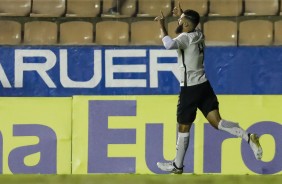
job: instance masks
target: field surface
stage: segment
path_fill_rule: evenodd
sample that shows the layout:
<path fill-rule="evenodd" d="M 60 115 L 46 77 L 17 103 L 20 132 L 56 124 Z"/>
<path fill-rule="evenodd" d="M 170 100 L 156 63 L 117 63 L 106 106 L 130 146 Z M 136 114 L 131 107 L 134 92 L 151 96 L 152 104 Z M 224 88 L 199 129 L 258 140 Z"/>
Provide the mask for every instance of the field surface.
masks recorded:
<path fill-rule="evenodd" d="M 282 184 L 282 175 L 247 175 L 241 176 L 219 175 L 152 175 L 122 174 L 118 175 L 106 174 L 99 175 L 0 175 L 0 184 L 97 184 L 160 184 L 185 184 L 183 183 L 192 184 Z"/>

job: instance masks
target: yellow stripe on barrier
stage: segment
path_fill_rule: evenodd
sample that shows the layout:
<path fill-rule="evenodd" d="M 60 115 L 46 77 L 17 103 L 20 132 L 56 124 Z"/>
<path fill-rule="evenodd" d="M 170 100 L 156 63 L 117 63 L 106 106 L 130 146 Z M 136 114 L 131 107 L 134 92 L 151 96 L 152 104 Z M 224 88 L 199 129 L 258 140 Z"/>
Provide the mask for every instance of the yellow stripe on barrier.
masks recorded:
<path fill-rule="evenodd" d="M 81 96 L 75 96 L 73 100 L 73 174 L 98 173 L 139 173 L 144 174 L 161 173 L 156 166 L 157 161 L 171 160 L 174 158 L 176 137 L 176 115 L 177 95 L 161 96 L 93 96 L 89 97 Z M 255 131 L 261 136 L 261 143 L 264 149 L 264 156 L 262 161 L 255 160 L 252 152 L 247 143 L 224 132 L 218 131 L 211 127 L 199 111 L 192 130 L 190 144 L 185 162 L 185 172 L 200 174 L 204 173 L 227 174 L 272 174 L 281 173 L 282 168 L 277 162 L 282 160 L 282 152 L 278 149 L 280 143 L 282 143 L 282 139 L 277 131 L 281 130 L 280 103 L 282 100 L 282 96 L 248 96 L 224 95 L 219 97 L 221 114 L 223 118 L 240 123 L 241 127 L 251 132 Z"/>
<path fill-rule="evenodd" d="M 55 174 L 71 174 L 71 112 L 72 98 L 22 98 L 18 98 L 0 98 L 0 152 L 2 163 L 0 162 L 1 173 L 5 174 L 9 174 L 13 173 L 18 174 L 27 173 Z"/>
<path fill-rule="evenodd" d="M 75 96 L 71 98 L 0 98 L 0 173 L 6 174 L 17 173 L 65 174 L 112 173 L 131 173 L 146 174 L 163 173 L 156 167 L 156 162 L 161 161 L 172 160 L 175 154 L 176 132 L 176 107 L 178 99 L 178 95 L 152 95 L 150 96 Z M 262 161 L 257 161 L 247 143 L 225 132 L 218 131 L 211 127 L 199 111 L 190 133 L 190 143 L 185 160 L 184 172 L 200 174 L 210 173 L 215 174 L 282 174 L 282 117 L 280 113 L 280 104 L 282 96 L 276 95 L 256 95 L 251 96 L 243 95 L 219 95 L 221 116 L 225 119 L 237 122 L 249 132 L 255 132 L 261 135 L 261 144 L 264 150 L 264 155 Z"/>

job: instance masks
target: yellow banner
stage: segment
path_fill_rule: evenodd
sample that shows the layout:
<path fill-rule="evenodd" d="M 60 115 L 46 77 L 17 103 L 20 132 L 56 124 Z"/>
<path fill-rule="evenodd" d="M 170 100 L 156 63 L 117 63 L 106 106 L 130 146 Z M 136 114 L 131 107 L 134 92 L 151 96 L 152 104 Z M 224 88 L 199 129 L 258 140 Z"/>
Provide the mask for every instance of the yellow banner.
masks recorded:
<path fill-rule="evenodd" d="M 176 115 L 177 95 L 169 96 L 77 96 L 70 98 L 0 98 L 0 173 L 6 174 L 17 173 L 68 174 L 72 172 L 76 174 L 97 173 L 137 173 L 144 174 L 163 173 L 156 167 L 156 162 L 172 160 L 175 154 L 176 132 Z M 190 135 L 190 143 L 185 160 L 185 173 L 192 173 L 201 174 L 205 173 L 222 174 L 282 174 L 282 119 L 280 115 L 280 104 L 282 96 L 229 96 L 219 96 L 221 114 L 224 119 L 237 122 L 249 132 L 258 133 L 261 137 L 261 142 L 264 152 L 262 161 L 257 161 L 247 143 L 224 132 L 213 129 L 199 111 Z"/>
<path fill-rule="evenodd" d="M 176 108 L 178 97 L 174 95 L 168 96 L 75 96 L 73 99 L 73 121 L 72 158 L 73 166 L 72 170 L 74 174 L 99 173 L 136 173 L 145 174 L 162 173 L 156 166 L 157 161 L 173 160 L 175 154 L 176 132 Z M 280 115 L 280 103 L 282 100 L 282 96 L 219 96 L 221 115 L 224 119 L 240 123 L 240 126 L 250 132 L 257 132 L 261 137 L 261 144 L 264 151 L 264 155 L 262 161 L 257 161 L 247 143 L 243 140 L 230 135 L 224 132 L 213 129 L 199 111 L 190 135 L 190 144 L 185 159 L 185 172 L 200 174 L 204 173 L 225 174 L 282 174 L 282 146 L 282 118 Z"/>
<path fill-rule="evenodd" d="M 0 173 L 7 174 L 22 174 L 34 173 L 49 174 L 71 174 L 71 112 L 72 98 L 19 98 L 13 98 L 0 98 L 0 169 Z"/>

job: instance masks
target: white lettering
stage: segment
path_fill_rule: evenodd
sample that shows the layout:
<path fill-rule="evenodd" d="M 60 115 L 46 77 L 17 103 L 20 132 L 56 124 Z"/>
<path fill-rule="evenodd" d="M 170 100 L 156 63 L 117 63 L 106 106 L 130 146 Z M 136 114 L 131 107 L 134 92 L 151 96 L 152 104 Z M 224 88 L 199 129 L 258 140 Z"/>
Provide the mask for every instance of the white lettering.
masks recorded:
<path fill-rule="evenodd" d="M 15 80 L 14 85 L 15 88 L 22 88 L 24 84 L 24 81 L 29 82 L 24 77 L 24 72 L 36 72 L 49 88 L 56 88 L 54 81 L 59 82 L 59 81 L 64 88 L 94 88 L 101 84 L 101 80 L 105 81 L 105 88 L 122 88 L 126 87 L 133 88 L 146 88 L 147 86 L 151 88 L 159 88 L 160 80 L 158 76 L 160 72 L 171 72 L 179 82 L 180 78 L 178 72 L 178 62 L 173 63 L 169 62 L 165 63 L 159 61 L 163 58 L 167 59 L 171 58 L 173 60 L 177 58 L 177 54 L 174 50 L 152 49 L 106 49 L 104 53 L 100 50 L 93 50 L 93 62 L 92 60 L 92 55 L 90 60 L 91 68 L 80 68 L 76 69 L 88 74 L 93 71 L 93 75 L 85 81 L 79 80 L 72 80 L 70 77 L 69 68 L 75 66 L 68 62 L 74 60 L 68 57 L 68 49 L 60 49 L 57 56 L 52 50 L 28 49 L 15 49 L 15 55 L 14 76 Z M 0 82 L 4 88 L 13 88 L 7 76 L 3 67 L 0 62 Z M 55 66 L 57 62 L 57 58 L 58 56 L 60 68 L 59 73 L 54 75 L 53 81 L 47 72 Z M 29 62 L 27 58 L 34 58 L 35 62 Z M 139 64 L 138 61 L 146 61 L 146 63 Z M 117 63 L 122 62 L 126 61 L 126 63 Z M 36 61 L 40 59 L 40 63 Z M 30 84 L 35 86 L 38 84 Z M 89 62 L 88 60 L 82 62 Z M 147 54 L 149 51 L 149 57 Z M 89 58 L 84 56 L 83 58 Z"/>
<path fill-rule="evenodd" d="M 11 84 L 10 84 L 8 79 L 3 68 L 1 64 L 0 65 L 0 82 L 1 82 L 3 87 L 6 88 L 11 88 Z"/>
<path fill-rule="evenodd" d="M 179 82 L 180 80 L 180 78 L 178 74 L 178 63 L 158 63 L 158 58 L 165 57 L 177 57 L 177 52 L 174 50 L 150 50 L 150 88 L 157 88 L 159 87 L 158 80 L 158 72 L 161 71 L 170 71 L 175 75 L 178 80 Z"/>
<path fill-rule="evenodd" d="M 129 65 L 114 65 L 113 60 L 113 58 L 118 57 L 146 57 L 146 50 L 141 49 L 127 50 L 106 50 L 105 53 L 105 62 L 106 76 L 105 74 L 106 80 L 106 87 L 146 87 L 146 79 L 114 79 L 114 74 L 117 73 L 146 73 L 146 65 L 139 65 L 135 64 Z M 132 63 L 134 63 L 134 59 L 131 59 Z"/>
<path fill-rule="evenodd" d="M 18 88 L 22 88 L 23 86 L 24 77 L 23 75 L 25 71 L 36 71 L 47 85 L 48 87 L 52 88 L 56 88 L 56 86 L 47 73 L 47 71 L 54 67 L 56 63 L 56 56 L 52 51 L 48 50 L 22 50 L 16 49 L 15 52 L 15 87 Z M 24 63 L 24 58 L 27 57 L 42 57 L 46 59 L 46 62 L 42 63 Z M 37 84 L 32 84 L 35 85 Z"/>
<path fill-rule="evenodd" d="M 80 82 L 71 80 L 68 75 L 68 60 L 67 51 L 66 49 L 62 49 L 61 51 L 60 49 L 60 77 L 61 83 L 64 87 L 69 88 L 93 88 L 97 86 L 101 80 L 102 76 L 102 61 L 101 50 L 95 50 L 94 53 L 93 60 L 94 64 L 94 68 L 93 69 L 94 73 L 91 79 L 87 81 Z M 80 70 L 80 68 L 77 69 Z M 86 71 L 81 71 L 84 72 Z"/>

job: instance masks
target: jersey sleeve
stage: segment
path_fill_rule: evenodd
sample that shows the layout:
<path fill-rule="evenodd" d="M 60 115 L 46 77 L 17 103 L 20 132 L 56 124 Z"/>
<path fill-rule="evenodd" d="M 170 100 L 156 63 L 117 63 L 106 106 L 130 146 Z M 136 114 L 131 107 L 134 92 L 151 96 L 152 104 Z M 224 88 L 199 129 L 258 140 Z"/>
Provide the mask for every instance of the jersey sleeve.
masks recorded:
<path fill-rule="evenodd" d="M 173 39 L 176 43 L 179 49 L 183 49 L 187 48 L 190 44 L 191 43 L 191 39 L 187 34 L 181 33 L 180 35 Z"/>
<path fill-rule="evenodd" d="M 169 50 L 172 49 L 178 49 L 178 45 L 177 45 L 176 41 L 175 41 L 169 36 L 165 36 L 162 40 L 164 47 Z"/>
<path fill-rule="evenodd" d="M 165 36 L 162 40 L 165 48 L 168 49 L 184 49 L 188 47 L 191 43 L 193 39 L 187 34 L 183 33 L 180 34 L 180 35 L 173 39 L 169 36 Z"/>

